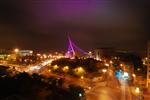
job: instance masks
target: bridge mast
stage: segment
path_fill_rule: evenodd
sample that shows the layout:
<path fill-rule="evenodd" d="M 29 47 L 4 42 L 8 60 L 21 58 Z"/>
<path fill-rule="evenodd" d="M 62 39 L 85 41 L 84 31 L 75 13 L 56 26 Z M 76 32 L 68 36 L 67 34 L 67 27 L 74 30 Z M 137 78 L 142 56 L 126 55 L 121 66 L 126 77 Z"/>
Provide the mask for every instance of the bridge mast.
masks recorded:
<path fill-rule="evenodd" d="M 88 54 L 89 53 L 87 53 L 74 44 L 74 43 L 71 39 L 69 34 L 67 35 L 68 37 L 68 49 L 66 55 L 66 56 L 70 58 L 74 58 L 74 57 L 78 55 L 76 54 L 79 54 L 84 55 L 84 56 Z"/>

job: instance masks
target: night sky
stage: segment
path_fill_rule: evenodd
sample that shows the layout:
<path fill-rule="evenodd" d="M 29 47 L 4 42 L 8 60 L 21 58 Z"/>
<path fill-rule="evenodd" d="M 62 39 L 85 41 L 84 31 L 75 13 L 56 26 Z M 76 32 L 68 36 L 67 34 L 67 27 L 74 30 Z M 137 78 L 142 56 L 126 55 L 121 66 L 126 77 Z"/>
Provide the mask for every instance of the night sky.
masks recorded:
<path fill-rule="evenodd" d="M 76 45 L 85 50 L 88 50 L 96 48 L 105 47 L 113 47 L 124 50 L 128 50 L 137 52 L 141 52 L 145 50 L 147 41 L 150 40 L 150 0 L 0 0 L 0 48 L 13 48 L 18 47 L 22 49 L 50 50 L 67 50 L 67 33 L 69 33 Z"/>

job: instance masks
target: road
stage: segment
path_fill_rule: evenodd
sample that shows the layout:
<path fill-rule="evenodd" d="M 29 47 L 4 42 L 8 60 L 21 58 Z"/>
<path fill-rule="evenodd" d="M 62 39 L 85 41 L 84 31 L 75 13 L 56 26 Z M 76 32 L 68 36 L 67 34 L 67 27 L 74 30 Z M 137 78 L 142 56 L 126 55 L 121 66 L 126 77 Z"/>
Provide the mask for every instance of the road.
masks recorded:
<path fill-rule="evenodd" d="M 102 82 L 98 81 L 100 82 L 95 83 L 94 87 L 86 93 L 87 100 L 142 100 L 132 94 L 131 89 L 130 91 L 130 86 L 128 85 L 126 81 L 119 82 L 116 78 L 112 69 L 111 68 L 109 69 L 108 70 L 106 77 L 107 76 L 105 80 Z"/>
<path fill-rule="evenodd" d="M 120 86 L 117 79 L 115 77 L 114 78 L 113 71 L 109 69 L 106 74 L 108 74 L 105 76 L 107 76 L 103 82 L 100 81 L 95 83 L 94 87 L 92 87 L 92 89 L 88 92 L 86 96 L 87 98 L 87 100 L 121 100 L 121 94 L 119 86 Z"/>
<path fill-rule="evenodd" d="M 112 68 L 110 67 L 107 72 L 108 73 L 104 73 L 106 77 L 105 78 L 103 82 L 101 81 L 94 82 L 90 81 L 89 83 L 89 79 L 84 78 L 84 79 L 73 78 L 73 77 L 65 75 L 60 75 L 54 74 L 50 72 L 49 73 L 47 69 L 43 70 L 40 72 L 37 71 L 37 74 L 41 74 L 48 77 L 51 76 L 53 76 L 57 78 L 64 78 L 65 80 L 65 85 L 67 86 L 69 84 L 74 84 L 79 85 L 85 88 L 89 87 L 91 88 L 85 91 L 86 92 L 86 96 L 87 100 L 142 100 L 138 98 L 133 95 L 130 89 L 130 86 L 125 82 L 127 81 L 123 81 L 119 82 L 116 78 L 114 74 L 114 72 Z M 28 71 L 26 70 L 31 68 L 30 67 L 30 66 L 26 69 L 22 69 L 22 67 L 21 67 L 15 66 L 17 67 L 13 67 L 18 71 L 22 72 L 24 71 Z M 31 72 L 32 74 L 32 71 Z"/>
<path fill-rule="evenodd" d="M 120 90 L 114 87 L 115 88 L 112 88 L 108 86 L 105 85 L 108 83 L 104 82 L 100 82 L 102 83 L 96 83 L 95 85 L 86 95 L 87 100 L 120 100 L 121 96 L 120 98 L 121 93 L 120 95 Z"/>

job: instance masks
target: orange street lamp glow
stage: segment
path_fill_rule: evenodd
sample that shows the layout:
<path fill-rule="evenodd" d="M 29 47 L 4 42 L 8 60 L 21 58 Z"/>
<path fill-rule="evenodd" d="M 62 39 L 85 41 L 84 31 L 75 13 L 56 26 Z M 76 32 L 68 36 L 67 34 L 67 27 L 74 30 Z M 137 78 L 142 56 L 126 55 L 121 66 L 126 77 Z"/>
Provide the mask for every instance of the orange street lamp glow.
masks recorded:
<path fill-rule="evenodd" d="M 109 67 L 109 64 L 107 63 L 105 63 L 105 66 Z"/>
<path fill-rule="evenodd" d="M 120 64 L 121 67 L 123 67 L 123 64 Z"/>
<path fill-rule="evenodd" d="M 140 92 L 140 91 L 139 87 L 136 87 L 135 91 L 138 95 Z"/>
<path fill-rule="evenodd" d="M 110 61 L 110 64 L 113 64 L 113 61 Z"/>
<path fill-rule="evenodd" d="M 134 74 L 131 75 L 134 77 L 136 77 L 136 75 Z"/>
<path fill-rule="evenodd" d="M 63 69 L 64 72 L 68 72 L 69 68 L 68 66 L 65 66 Z"/>
<path fill-rule="evenodd" d="M 107 72 L 107 69 L 102 69 L 102 72 L 105 73 Z"/>
<path fill-rule="evenodd" d="M 81 76 L 81 79 L 84 79 L 84 76 Z"/>
<path fill-rule="evenodd" d="M 13 52 L 18 53 L 19 51 L 19 49 L 17 48 L 13 50 L 15 51 Z"/>

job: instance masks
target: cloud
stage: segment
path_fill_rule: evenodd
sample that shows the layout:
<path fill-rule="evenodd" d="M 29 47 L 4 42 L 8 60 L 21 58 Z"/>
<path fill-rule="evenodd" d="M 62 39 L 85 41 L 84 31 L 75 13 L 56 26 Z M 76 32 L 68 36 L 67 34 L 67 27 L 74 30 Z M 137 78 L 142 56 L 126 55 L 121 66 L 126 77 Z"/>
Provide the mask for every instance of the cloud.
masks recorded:
<path fill-rule="evenodd" d="M 123 1 L 117 0 L 68 0 L 61 1 L 51 0 L 16 0 L 10 1 L 6 0 L 2 0 L 0 4 L 1 8 L 0 21 L 2 27 L 5 23 L 5 28 L 1 27 L 1 31 L 3 37 L 0 37 L 1 45 L 4 39 L 8 41 L 3 44 L 3 47 L 9 47 L 13 45 L 19 45 L 26 48 L 31 48 L 60 49 L 65 49 L 67 42 L 66 33 L 70 32 L 73 39 L 80 47 L 86 49 L 95 48 L 106 45 L 109 46 L 114 46 L 123 48 L 131 48 L 131 46 L 127 47 L 131 42 L 133 43 L 140 44 L 139 48 L 144 47 L 141 45 L 145 45 L 147 40 L 150 39 L 149 31 L 150 22 L 149 20 L 150 16 L 149 12 L 150 8 L 148 1 L 144 0 L 133 0 L 134 2 L 130 0 Z M 9 32 L 5 30 L 10 30 Z M 6 35 L 7 32 L 8 38 Z M 134 48 L 134 44 L 132 48 Z"/>

